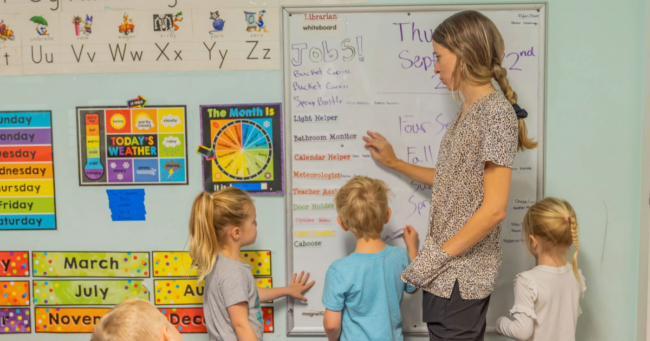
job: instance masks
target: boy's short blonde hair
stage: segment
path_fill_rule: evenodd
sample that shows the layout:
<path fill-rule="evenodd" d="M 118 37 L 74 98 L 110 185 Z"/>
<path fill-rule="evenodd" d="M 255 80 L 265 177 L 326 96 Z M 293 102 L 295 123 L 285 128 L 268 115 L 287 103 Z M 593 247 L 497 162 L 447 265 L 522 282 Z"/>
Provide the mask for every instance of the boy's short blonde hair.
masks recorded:
<path fill-rule="evenodd" d="M 342 224 L 359 238 L 370 239 L 380 238 L 383 227 L 386 222 L 388 211 L 388 188 L 384 181 L 363 176 L 356 176 L 347 182 L 337 193 L 334 200 L 337 212 Z"/>
<path fill-rule="evenodd" d="M 159 341 L 161 334 L 161 328 L 166 325 L 167 321 L 164 315 L 155 308 L 151 302 L 140 299 L 129 299 L 116 306 L 103 316 L 95 327 L 91 337 L 91 341 Z"/>

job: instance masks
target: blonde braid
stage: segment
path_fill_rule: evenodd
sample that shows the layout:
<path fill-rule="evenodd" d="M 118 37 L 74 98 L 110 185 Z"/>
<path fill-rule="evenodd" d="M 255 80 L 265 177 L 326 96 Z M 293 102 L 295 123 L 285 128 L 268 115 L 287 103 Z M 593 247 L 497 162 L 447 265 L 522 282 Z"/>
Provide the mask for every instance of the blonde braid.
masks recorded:
<path fill-rule="evenodd" d="M 567 217 L 570 224 L 570 230 L 575 248 L 576 250 L 573 257 L 573 271 L 576 278 L 581 285 L 581 279 L 578 271 L 578 265 L 577 258 L 579 249 L 578 234 L 578 226 L 575 217 Z"/>

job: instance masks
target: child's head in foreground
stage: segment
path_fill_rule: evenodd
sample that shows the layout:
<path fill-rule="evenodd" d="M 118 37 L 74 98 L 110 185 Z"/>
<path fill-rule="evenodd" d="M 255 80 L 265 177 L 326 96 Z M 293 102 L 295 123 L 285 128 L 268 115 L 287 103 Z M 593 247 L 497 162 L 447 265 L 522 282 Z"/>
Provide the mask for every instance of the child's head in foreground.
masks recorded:
<path fill-rule="evenodd" d="M 338 216 L 337 220 L 343 229 L 351 231 L 358 239 L 363 238 L 364 240 L 375 239 L 379 239 L 383 230 L 383 226 L 390 220 L 391 211 L 388 205 L 388 187 L 383 181 L 363 176 L 355 176 L 344 185 L 337 193 L 334 200 Z"/>
<path fill-rule="evenodd" d="M 96 325 L 92 334 L 91 341 L 182 341 L 181 335 L 172 324 L 168 322 L 164 315 L 155 308 L 151 302 L 139 299 L 129 299 L 117 305 L 101 318 L 98 324 Z"/>

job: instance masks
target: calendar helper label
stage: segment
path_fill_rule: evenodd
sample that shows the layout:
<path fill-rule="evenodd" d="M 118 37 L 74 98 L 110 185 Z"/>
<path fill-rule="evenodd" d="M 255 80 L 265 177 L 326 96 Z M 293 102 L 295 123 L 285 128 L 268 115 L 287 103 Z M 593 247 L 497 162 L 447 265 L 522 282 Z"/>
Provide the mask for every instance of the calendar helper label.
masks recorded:
<path fill-rule="evenodd" d="M 51 112 L 0 112 L 0 181 L 0 226 L 0 230 L 49 229 L 56 229 L 52 143 Z"/>
<path fill-rule="evenodd" d="M 97 277 L 148 278 L 150 273 L 149 252 L 32 252 L 33 273 L 34 277 Z"/>
<path fill-rule="evenodd" d="M 111 309 L 107 308 L 35 308 L 34 316 L 36 333 L 91 333 L 103 315 L 104 315 Z"/>
<path fill-rule="evenodd" d="M 40 281 L 36 280 L 33 282 L 34 298 L 34 305 L 39 306 L 91 305 L 116 305 L 130 298 L 136 298 L 149 300 L 150 296 L 149 290 L 145 286 L 142 280 L 48 280 Z"/>

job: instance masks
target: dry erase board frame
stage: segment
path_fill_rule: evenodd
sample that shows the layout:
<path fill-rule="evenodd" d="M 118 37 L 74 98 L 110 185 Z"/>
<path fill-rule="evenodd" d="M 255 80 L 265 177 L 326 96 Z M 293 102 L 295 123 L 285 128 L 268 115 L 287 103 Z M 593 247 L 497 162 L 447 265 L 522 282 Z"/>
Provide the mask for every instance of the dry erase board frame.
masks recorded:
<path fill-rule="evenodd" d="M 546 28 L 547 24 L 546 3 L 533 3 L 529 4 L 500 4 L 454 5 L 450 4 L 434 5 L 352 6 L 334 6 L 330 7 L 318 6 L 291 6 L 283 7 L 282 15 L 283 23 L 283 70 L 284 84 L 285 146 L 284 150 L 286 163 L 285 168 L 285 185 L 288 189 L 285 198 L 285 217 L 286 265 L 286 273 L 288 282 L 295 270 L 302 270 L 293 268 L 293 211 L 292 153 L 292 147 L 291 64 L 290 16 L 294 14 L 313 13 L 359 13 L 432 12 L 474 10 L 480 11 L 515 10 L 536 10 L 540 13 L 539 26 L 539 67 L 538 75 L 537 140 L 539 144 L 537 151 L 537 187 L 536 192 L 538 201 L 544 197 L 545 162 L 545 125 L 546 101 L 547 35 Z M 324 330 L 320 329 L 296 327 L 294 319 L 294 300 L 289 298 L 287 312 L 287 336 L 324 336 Z M 416 336 L 425 336 L 429 334 L 425 330 L 405 334 Z M 493 332 L 495 328 L 490 326 L 486 331 Z"/>

